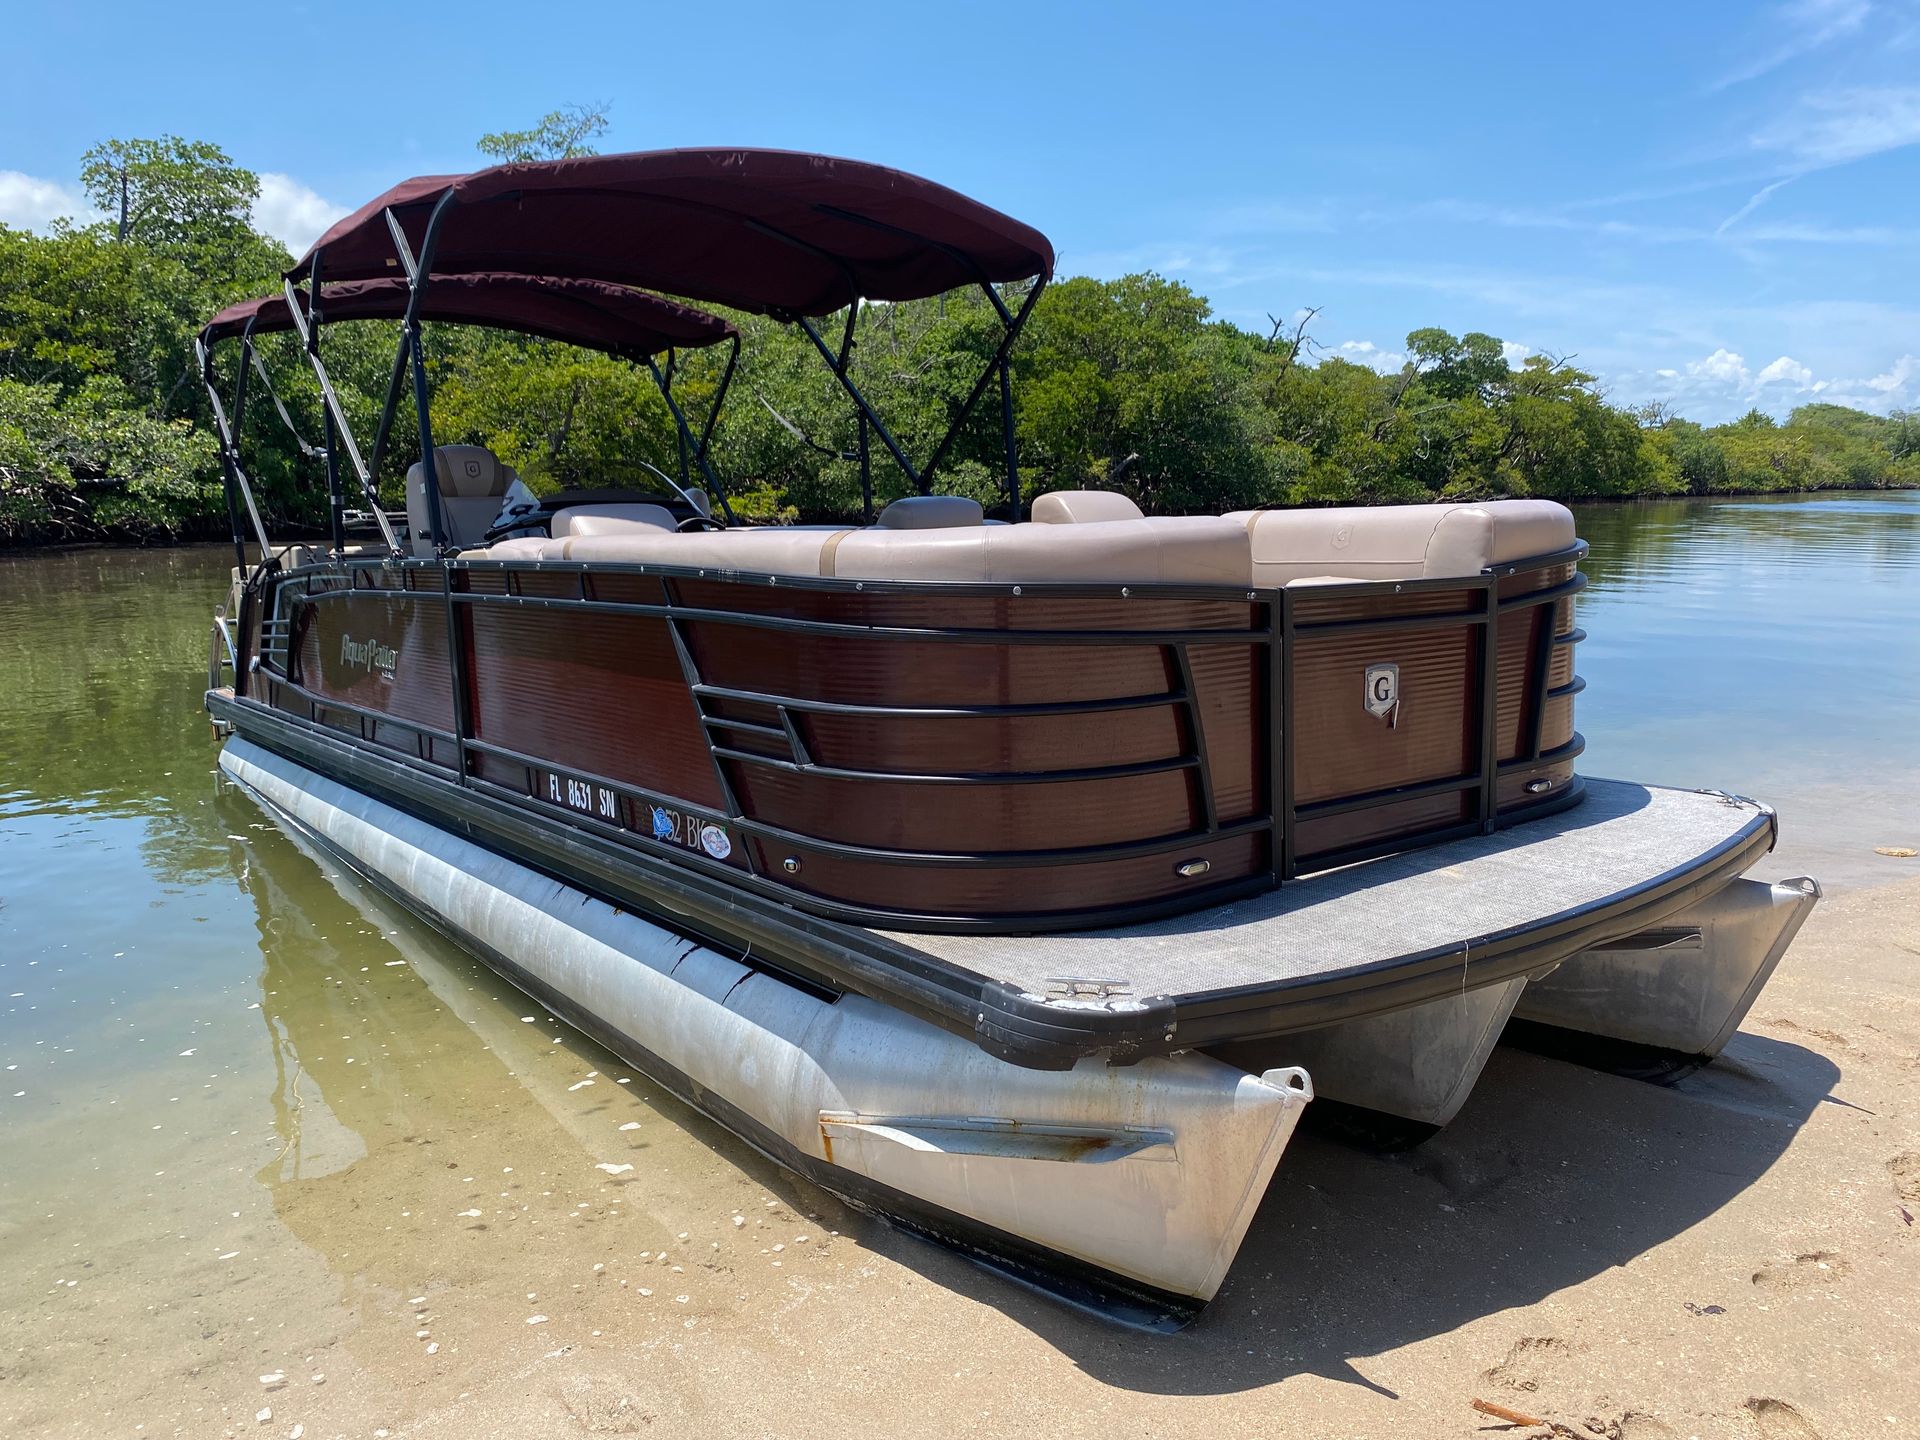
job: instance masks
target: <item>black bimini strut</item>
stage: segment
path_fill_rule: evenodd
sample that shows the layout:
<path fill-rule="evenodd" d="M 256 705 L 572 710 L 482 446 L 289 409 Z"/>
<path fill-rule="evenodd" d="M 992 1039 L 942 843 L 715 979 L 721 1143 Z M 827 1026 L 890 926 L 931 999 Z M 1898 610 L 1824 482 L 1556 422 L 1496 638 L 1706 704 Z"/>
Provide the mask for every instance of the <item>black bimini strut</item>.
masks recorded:
<path fill-rule="evenodd" d="M 672 394 L 674 352 L 668 351 L 668 363 L 663 368 L 650 353 L 624 357 L 640 359 L 650 372 L 676 424 L 680 456 L 682 485 L 689 481 L 688 460 L 698 465 L 729 523 L 737 522 L 718 474 L 710 462 L 709 444 L 714 426 L 734 374 L 741 346 L 737 332 L 732 338 L 729 355 L 705 422 L 699 435 L 695 436 L 681 407 Z"/>
<path fill-rule="evenodd" d="M 320 356 L 317 340 L 320 314 L 315 296 L 319 288 L 317 277 L 309 281 L 308 310 L 303 311 L 301 294 L 291 280 L 283 280 L 284 300 L 301 347 L 319 384 L 328 424 L 329 483 L 337 492 L 339 484 L 337 464 L 332 458 L 334 449 L 343 449 L 391 555 L 398 556 L 404 552 L 382 507 L 372 473 L 361 455 L 331 379 Z"/>
<path fill-rule="evenodd" d="M 792 314 L 774 316 L 794 323 L 805 333 L 856 407 L 860 429 L 859 452 L 863 491 L 869 513 L 872 505 L 868 447 L 869 433 L 876 435 L 919 495 L 930 494 L 934 475 L 993 379 L 999 376 L 1007 486 L 1011 518 L 1018 519 L 1021 504 L 1009 358 L 1012 347 L 1046 284 L 1047 275 L 1036 275 L 1017 313 L 1010 310 L 994 285 L 984 278 L 977 282 L 1002 320 L 1003 335 L 953 421 L 924 465 L 916 467 L 860 390 L 850 372 L 856 326 L 862 303 L 859 297 L 850 298 L 841 345 L 836 353 L 807 315 Z"/>
<path fill-rule="evenodd" d="M 430 399 L 421 322 L 422 306 L 433 277 L 433 255 L 445 220 L 457 198 L 450 188 L 434 204 L 416 257 L 399 219 L 390 207 L 382 212 L 397 258 L 408 280 L 408 301 L 373 448 L 373 468 L 377 471 L 391 432 L 403 378 L 411 376 L 421 456 L 433 455 Z M 736 520 L 721 481 L 709 458 L 713 428 L 737 368 L 741 342 L 736 332 L 709 414 L 697 436 L 671 389 L 673 358 L 664 369 L 643 347 L 622 347 L 608 351 L 620 358 L 646 365 L 675 422 L 684 478 L 687 459 L 698 465 L 729 523 Z M 434 555 L 444 556 L 449 548 L 435 468 L 425 494 Z M 317 288 L 322 254 L 318 248 L 313 252 L 310 282 Z"/>
<path fill-rule="evenodd" d="M 240 366 L 235 383 L 235 406 L 231 420 L 222 401 L 209 349 L 203 337 L 196 335 L 193 342 L 195 356 L 210 405 L 222 465 L 223 485 L 237 563 L 243 574 L 248 569 L 239 511 L 243 503 L 261 552 L 260 563 L 264 566 L 271 558 L 271 546 L 249 482 L 239 459 L 235 429 L 239 421 L 245 392 L 245 365 Z"/>

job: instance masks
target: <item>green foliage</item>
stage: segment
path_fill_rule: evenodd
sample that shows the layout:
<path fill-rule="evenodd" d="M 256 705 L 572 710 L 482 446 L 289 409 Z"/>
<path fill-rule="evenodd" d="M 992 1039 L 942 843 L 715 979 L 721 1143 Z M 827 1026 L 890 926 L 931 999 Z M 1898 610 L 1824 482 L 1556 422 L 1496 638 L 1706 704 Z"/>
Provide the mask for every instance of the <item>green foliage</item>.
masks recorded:
<path fill-rule="evenodd" d="M 212 437 L 186 420 L 159 421 L 131 404 L 126 388 L 113 377 L 93 377 L 71 391 L 0 378 L 0 540 L 27 535 L 45 538 L 78 538 L 98 534 L 127 539 L 172 538 L 195 530 L 222 500 Z"/>
<path fill-rule="evenodd" d="M 1519 495 L 1570 499 L 1920 485 L 1920 414 L 1876 416 L 1834 405 L 1803 405 L 1784 424 L 1758 412 L 1709 429 L 1654 407 L 1633 414 L 1607 404 L 1589 373 L 1542 355 L 1513 368 L 1496 336 L 1424 328 L 1407 336 L 1405 364 L 1387 375 L 1318 351 L 1303 323 L 1263 336 L 1219 319 L 1189 286 L 1147 273 L 1107 282 L 1072 277 L 1047 288 L 1012 356 L 1022 494 L 1088 486 L 1122 490 L 1156 513 Z M 106 142 L 84 157 L 82 183 L 106 219 L 33 234 L 0 226 L 0 542 L 219 534 L 227 519 L 205 400 L 190 361 L 193 331 L 220 305 L 273 289 L 291 257 L 250 225 L 259 180 L 213 146 L 167 137 Z M 488 444 L 536 488 L 660 487 L 651 467 L 678 477 L 679 443 L 670 415 L 646 372 L 604 356 L 498 332 L 428 327 L 436 438 Z M 736 315 L 743 351 L 711 456 L 741 517 L 766 521 L 851 519 L 863 513 L 858 414 L 802 330 L 760 316 Z M 910 462 L 923 468 L 988 367 L 1003 331 L 994 307 L 977 291 L 914 303 L 862 305 L 853 322 L 853 376 Z M 274 533 L 318 533 L 325 525 L 324 469 L 285 432 L 255 377 L 240 424 L 249 478 Z M 323 351 L 355 435 L 370 447 L 393 358 L 392 326 L 368 322 L 327 327 Z M 937 467 L 934 488 L 1002 505 L 1005 459 L 996 384 L 992 383 Z M 586 155 L 607 128 L 606 106 L 571 106 L 480 141 L 482 152 L 504 162 Z M 325 442 L 317 386 L 290 336 L 258 342 L 279 393 L 308 442 Z M 677 357 L 673 392 L 697 428 L 711 408 L 727 355 L 718 347 Z M 417 450 L 410 400 L 403 398 L 378 480 L 389 507 Z M 877 504 L 910 489 L 876 430 L 866 437 Z M 237 346 L 215 352 L 222 393 L 232 394 Z M 835 347 L 845 314 L 820 322 Z"/>
<path fill-rule="evenodd" d="M 597 153 L 592 143 L 609 129 L 608 106 L 605 102 L 597 105 L 572 104 L 549 113 L 528 130 L 495 132 L 483 136 L 477 143 L 478 150 L 498 163 L 520 163 L 591 155 Z"/>

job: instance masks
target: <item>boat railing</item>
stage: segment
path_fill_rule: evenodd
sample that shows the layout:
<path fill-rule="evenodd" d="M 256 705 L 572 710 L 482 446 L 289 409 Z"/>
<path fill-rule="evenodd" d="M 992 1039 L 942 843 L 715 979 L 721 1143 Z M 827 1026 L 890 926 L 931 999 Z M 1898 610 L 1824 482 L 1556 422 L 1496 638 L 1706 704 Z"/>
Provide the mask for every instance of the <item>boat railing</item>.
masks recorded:
<path fill-rule="evenodd" d="M 484 560 L 355 561 L 290 571 L 265 609 L 258 676 L 314 719 L 495 798 L 540 808 L 555 775 L 618 797 L 610 818 L 564 808 L 566 822 L 648 849 L 648 809 L 664 805 L 760 841 L 738 850 L 752 880 L 792 895 L 792 876 L 779 874 L 783 856 L 933 870 L 1069 866 L 1116 862 L 1260 837 L 1259 874 L 1215 872 L 1220 898 L 1285 882 L 1303 873 L 1495 828 L 1577 799 L 1576 780 L 1515 800 L 1520 777 L 1578 756 L 1579 734 L 1543 736 L 1548 703 L 1578 691 L 1577 676 L 1554 684 L 1555 652 L 1582 639 L 1580 630 L 1531 617 L 1583 589 L 1580 544 L 1562 553 L 1507 563 L 1468 577 L 1249 590 L 1159 584 L 855 582 L 633 564 Z M 640 617 L 664 622 L 696 713 L 720 803 L 705 806 L 484 734 L 474 721 L 473 623 L 459 616 L 490 608 Z M 1193 822 L 1174 832 L 1043 847 L 1018 839 L 998 849 L 866 843 L 756 816 L 738 791 L 756 771 L 843 786 L 1003 787 L 1105 781 L 1179 771 L 1190 777 Z M 1302 649 L 1329 637 L 1371 637 L 1444 628 L 1462 631 L 1468 673 L 1459 680 L 1468 726 L 1458 773 L 1328 796 L 1297 784 Z M 841 642 L 1080 649 L 1135 647 L 1157 651 L 1172 685 L 1090 698 L 1050 700 L 1006 696 L 957 704 L 841 697 L 709 671 L 702 636 L 745 629 Z M 1178 752 L 1130 763 L 997 767 L 865 765 L 847 754 L 822 760 L 805 739 L 815 717 L 873 723 L 1085 714 L 1094 725 L 1105 715 L 1163 706 L 1180 715 Z M 305 682 L 292 658 L 303 609 L 367 590 L 393 590 L 448 605 L 457 693 L 438 718 L 369 708 Z M 1251 742 L 1257 797 L 1250 813 L 1219 814 L 1212 774 L 1227 757 L 1210 753 L 1188 652 L 1192 646 L 1247 646 L 1259 671 Z M 1126 607 L 1159 599 L 1212 602 L 1163 629 L 1127 622 Z M 888 614 L 887 596 L 953 596 L 948 623 L 915 623 L 925 612 Z M 1520 679 L 1501 676 L 1502 624 L 1527 624 Z M 864 608 L 829 618 L 796 594 L 863 595 Z M 1020 599 L 1128 602 L 1078 615 L 1042 604 L 1021 624 Z M 960 597 L 1006 605 L 999 625 L 967 624 Z M 813 896 L 815 907 L 872 922 L 887 917 Z M 1154 907 L 1112 905 L 1114 923 Z"/>

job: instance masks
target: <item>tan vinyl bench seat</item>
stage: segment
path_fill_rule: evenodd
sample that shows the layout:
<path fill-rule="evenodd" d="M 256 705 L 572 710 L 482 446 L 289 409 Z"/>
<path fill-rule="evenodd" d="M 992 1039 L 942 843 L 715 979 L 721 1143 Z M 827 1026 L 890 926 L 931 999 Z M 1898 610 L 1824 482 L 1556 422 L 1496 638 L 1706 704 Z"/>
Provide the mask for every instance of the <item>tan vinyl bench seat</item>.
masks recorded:
<path fill-rule="evenodd" d="M 1576 542 L 1571 512 L 1554 502 L 1529 500 L 1452 504 L 1240 512 L 1223 517 L 1080 518 L 1123 515 L 1132 502 L 1097 492 L 1057 492 L 1037 499 L 1034 512 L 1055 518 L 1014 525 L 968 523 L 955 506 L 952 522 L 913 528 L 764 527 L 683 533 L 629 520 L 617 529 L 571 526 L 573 533 L 549 540 L 515 538 L 478 553 L 481 557 L 653 564 L 755 574 L 928 581 L 1166 583 L 1272 588 L 1290 584 L 1471 577 L 1494 565 L 1566 550 Z"/>
<path fill-rule="evenodd" d="M 1273 587 L 1304 579 L 1389 580 L 1474 576 L 1491 566 L 1567 550 L 1576 540 L 1573 516 L 1566 507 L 1551 501 L 1524 499 L 1476 503 L 1247 511 L 1225 516 L 1247 527 L 1251 545 L 1251 578 L 1256 587 Z"/>
<path fill-rule="evenodd" d="M 505 541 L 471 557 L 654 564 L 745 573 L 864 579 L 1013 582 L 1172 583 L 1245 586 L 1249 567 L 1249 541 L 1245 526 L 1219 517 L 1170 517 L 1153 520 L 1120 520 L 1071 525 L 962 525 L 920 529 L 771 527 L 681 533 L 637 527 L 617 533 Z"/>

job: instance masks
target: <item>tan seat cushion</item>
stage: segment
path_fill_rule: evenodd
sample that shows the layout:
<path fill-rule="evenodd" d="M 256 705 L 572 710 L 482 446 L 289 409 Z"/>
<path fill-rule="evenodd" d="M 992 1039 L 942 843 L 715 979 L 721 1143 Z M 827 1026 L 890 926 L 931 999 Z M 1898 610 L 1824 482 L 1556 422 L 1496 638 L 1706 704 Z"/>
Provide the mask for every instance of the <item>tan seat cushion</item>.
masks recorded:
<path fill-rule="evenodd" d="M 549 529 L 553 538 L 617 534 L 640 530 L 676 530 L 677 524 L 672 513 L 662 506 L 653 504 L 608 502 L 570 506 L 555 512 Z"/>
<path fill-rule="evenodd" d="M 1143 518 L 1143 513 L 1135 502 L 1126 496 L 1115 492 L 1081 490 L 1049 492 L 1036 498 L 1031 507 L 1032 522 L 1049 524 L 1094 522 Z"/>
<path fill-rule="evenodd" d="M 842 577 L 941 581 L 1183 583 L 1245 585 L 1249 567 L 1249 541 L 1244 527 L 1212 516 L 1105 521 L 1070 525 L 1030 524 L 906 532 L 857 531 L 845 537 L 834 554 L 834 573 Z"/>
<path fill-rule="evenodd" d="M 833 573 L 823 569 L 823 555 L 835 538 L 853 532 L 834 528 L 766 527 L 707 531 L 681 532 L 636 529 L 621 533 L 570 537 L 548 541 L 542 558 L 587 561 L 656 564 L 727 571 L 808 576 Z"/>
<path fill-rule="evenodd" d="M 978 501 L 962 496 L 927 495 L 906 497 L 892 502 L 882 510 L 877 522 L 880 527 L 899 530 L 980 526 L 984 520 L 984 509 Z"/>
<path fill-rule="evenodd" d="M 1255 511 L 1228 515 L 1247 529 L 1251 544 L 1251 578 L 1257 586 L 1277 586 L 1304 579 L 1384 580 L 1473 576 L 1494 565 L 1565 550 L 1575 543 L 1574 519 L 1565 506 L 1545 500 L 1508 500 L 1479 503 Z"/>
<path fill-rule="evenodd" d="M 545 541 L 505 541 L 484 553 L 487 557 L 654 564 L 764 574 L 938 581 L 1180 583 L 1246 586 L 1250 546 L 1245 526 L 1216 517 L 1179 517 L 1072 525 L 988 525 L 909 530 L 776 527 L 685 533 L 638 528 L 616 534 L 576 535 Z"/>

